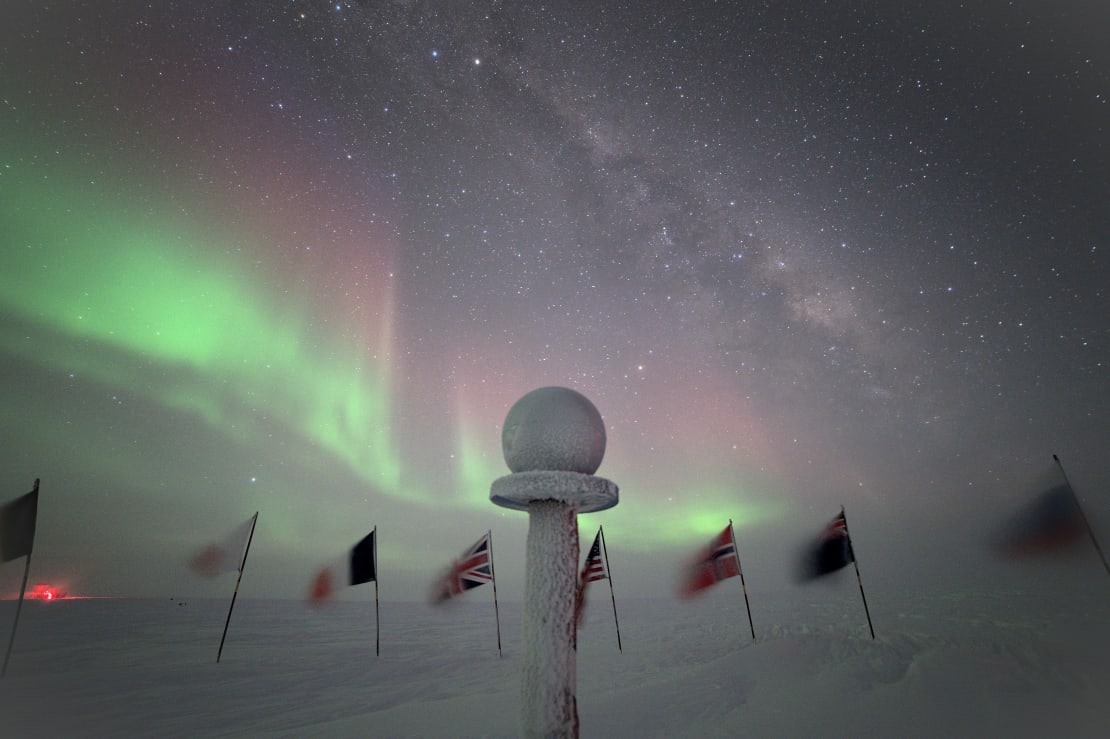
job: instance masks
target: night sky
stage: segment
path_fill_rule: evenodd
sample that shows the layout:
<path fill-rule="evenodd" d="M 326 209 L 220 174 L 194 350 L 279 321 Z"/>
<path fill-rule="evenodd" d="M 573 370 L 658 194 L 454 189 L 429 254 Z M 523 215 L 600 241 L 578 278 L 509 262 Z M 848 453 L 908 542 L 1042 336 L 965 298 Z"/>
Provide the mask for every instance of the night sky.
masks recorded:
<path fill-rule="evenodd" d="M 884 587 L 956 587 L 1021 577 L 983 544 L 992 527 L 1060 475 L 1050 456 L 1057 452 L 1093 523 L 1110 539 L 1110 303 L 1110 44 L 1110 13 L 1102 2 L 560 2 L 19 2 L 6 3 L 0 43 L 0 334 L 2 501 L 43 483 L 31 579 L 89 595 L 227 597 L 235 577 L 203 581 L 184 567 L 190 553 L 261 511 L 241 591 L 247 597 L 301 597 L 314 570 L 378 526 L 382 599 L 421 599 L 441 567 L 492 528 L 500 598 L 520 599 L 527 516 L 489 503 L 490 482 L 509 472 L 501 456 L 500 426 L 513 402 L 537 386 L 570 386 L 593 400 L 607 424 L 608 450 L 598 473 L 621 486 L 619 507 L 580 518 L 583 552 L 604 523 L 617 596 L 671 596 L 682 563 L 733 518 L 750 589 L 786 589 L 796 547 L 845 506 L 860 566 L 879 599 Z M 21 566 L 0 568 L 0 592 L 18 591 Z"/>

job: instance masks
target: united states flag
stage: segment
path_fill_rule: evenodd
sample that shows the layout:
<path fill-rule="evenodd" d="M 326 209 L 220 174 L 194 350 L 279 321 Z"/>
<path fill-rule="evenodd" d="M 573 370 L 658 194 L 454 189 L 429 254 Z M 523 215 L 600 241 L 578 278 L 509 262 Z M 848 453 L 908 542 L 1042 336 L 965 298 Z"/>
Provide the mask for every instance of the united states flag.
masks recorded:
<path fill-rule="evenodd" d="M 441 602 L 462 594 L 464 591 L 481 586 L 493 580 L 490 533 L 488 532 L 464 553 L 459 559 L 454 562 L 448 571 L 436 584 L 433 589 L 433 601 Z"/>
<path fill-rule="evenodd" d="M 690 567 L 683 585 L 683 594 L 693 595 L 725 579 L 740 575 L 740 570 L 731 523 L 716 536 L 709 546 L 704 549 Z"/>
<path fill-rule="evenodd" d="M 601 555 L 601 535 L 600 529 L 590 549 L 584 565 L 580 578 L 581 583 L 586 583 L 606 579 L 608 575 Z"/>
<path fill-rule="evenodd" d="M 601 528 L 598 532 L 587 556 L 579 579 L 576 604 L 576 620 L 580 625 L 583 621 L 586 589 L 587 583 L 604 579 L 608 576 L 601 552 Z"/>

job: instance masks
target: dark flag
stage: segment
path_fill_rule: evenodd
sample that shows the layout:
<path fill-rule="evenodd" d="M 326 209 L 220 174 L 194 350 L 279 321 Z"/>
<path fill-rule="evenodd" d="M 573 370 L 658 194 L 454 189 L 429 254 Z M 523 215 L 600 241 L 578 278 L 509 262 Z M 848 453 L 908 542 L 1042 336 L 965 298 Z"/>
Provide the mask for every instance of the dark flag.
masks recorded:
<path fill-rule="evenodd" d="M 722 580 L 741 575 L 731 523 L 702 551 L 688 569 L 682 587 L 682 594 L 689 596 L 698 593 Z"/>
<path fill-rule="evenodd" d="M 36 478 L 31 491 L 0 507 L 0 563 L 6 562 L 22 557 L 26 557 L 22 582 L 11 634 L 2 667 L 0 667 L 0 678 L 5 675 L 13 646 L 25 593 L 32 553 L 37 519 L 37 510 L 40 480 Z"/>
<path fill-rule="evenodd" d="M 355 545 L 348 553 L 322 568 L 313 579 L 310 591 L 310 600 L 314 602 L 325 601 L 341 588 L 362 584 L 376 580 L 376 554 L 375 529 Z"/>
<path fill-rule="evenodd" d="M 443 602 L 461 594 L 467 590 L 481 586 L 493 580 L 491 557 L 490 533 L 487 533 L 465 552 L 433 586 L 432 598 L 434 602 Z"/>
<path fill-rule="evenodd" d="M 1012 556 L 1026 556 L 1063 550 L 1082 539 L 1087 533 L 1087 525 L 1071 488 L 1066 484 L 1060 484 L 1048 489 L 1015 515 L 1001 533 L 999 547 L 1003 553 Z"/>
<path fill-rule="evenodd" d="M 817 541 L 806 551 L 801 564 L 800 578 L 805 581 L 832 573 L 843 568 L 853 561 L 853 554 L 848 535 L 845 515 L 843 511 L 828 523 Z"/>
<path fill-rule="evenodd" d="M 38 480 L 33 490 L 3 505 L 0 509 L 0 562 L 6 562 L 31 554 L 33 546 L 37 516 L 38 492 Z"/>

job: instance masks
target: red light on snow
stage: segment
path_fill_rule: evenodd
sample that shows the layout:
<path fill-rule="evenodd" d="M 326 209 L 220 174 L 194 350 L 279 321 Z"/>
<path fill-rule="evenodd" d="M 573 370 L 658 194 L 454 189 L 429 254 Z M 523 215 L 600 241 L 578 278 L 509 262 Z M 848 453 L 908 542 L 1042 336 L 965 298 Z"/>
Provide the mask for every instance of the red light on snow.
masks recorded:
<path fill-rule="evenodd" d="M 67 597 L 67 593 L 57 589 L 47 584 L 37 584 L 24 596 L 29 599 L 48 600 L 59 600 Z"/>

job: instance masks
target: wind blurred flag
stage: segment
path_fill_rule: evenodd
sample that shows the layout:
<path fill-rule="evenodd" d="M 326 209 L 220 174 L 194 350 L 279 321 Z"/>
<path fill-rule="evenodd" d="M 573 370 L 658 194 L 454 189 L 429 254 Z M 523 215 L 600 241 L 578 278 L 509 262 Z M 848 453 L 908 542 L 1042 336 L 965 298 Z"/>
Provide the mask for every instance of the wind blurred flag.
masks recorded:
<path fill-rule="evenodd" d="M 433 602 L 442 602 L 457 596 L 466 591 L 493 581 L 490 533 L 488 532 L 452 564 L 447 573 L 433 585 Z"/>
<path fill-rule="evenodd" d="M 1054 552 L 1064 549 L 1082 539 L 1087 533 L 1087 526 L 1074 494 L 1068 484 L 1060 484 L 1046 490 L 1025 508 L 1017 513 L 1004 528 L 1000 537 L 1000 548 L 1004 554 L 1012 556 L 1026 556 Z"/>
<path fill-rule="evenodd" d="M 346 554 L 321 569 L 313 579 L 310 590 L 310 601 L 321 602 L 327 600 L 341 588 L 362 584 L 376 580 L 376 528 L 360 541 Z"/>
<path fill-rule="evenodd" d="M 740 575 L 740 566 L 731 524 L 713 539 L 711 544 L 703 550 L 689 568 L 682 587 L 682 594 L 689 596 L 700 592 L 722 580 Z"/>
<path fill-rule="evenodd" d="M 191 557 L 189 561 L 190 568 L 204 577 L 215 577 L 225 572 L 240 572 L 244 561 L 246 548 L 258 516 L 257 512 L 235 529 L 222 540 L 206 546 Z"/>
<path fill-rule="evenodd" d="M 39 480 L 36 479 L 32 490 L 0 507 L 0 562 L 6 562 L 31 554 L 33 546 L 36 524 L 39 487 Z"/>
<path fill-rule="evenodd" d="M 811 546 L 803 557 L 801 579 L 805 580 L 814 579 L 834 572 L 843 568 L 853 561 L 852 549 L 849 540 L 845 515 L 843 510 L 829 522 L 815 544 Z"/>

